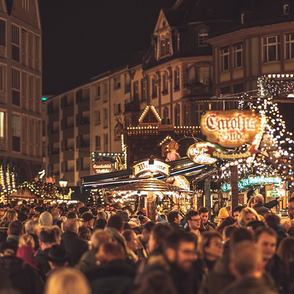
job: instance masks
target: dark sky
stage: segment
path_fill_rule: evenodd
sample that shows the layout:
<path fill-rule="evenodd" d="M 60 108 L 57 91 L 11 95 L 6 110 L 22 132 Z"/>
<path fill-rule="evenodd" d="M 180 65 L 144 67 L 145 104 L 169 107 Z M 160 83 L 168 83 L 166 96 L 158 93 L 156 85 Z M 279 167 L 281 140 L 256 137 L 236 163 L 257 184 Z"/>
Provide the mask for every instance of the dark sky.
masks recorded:
<path fill-rule="evenodd" d="M 161 8 L 171 8 L 177 0 L 39 0 L 39 4 L 43 37 L 43 95 L 58 94 L 89 81 L 91 77 L 126 64 L 134 53 L 149 47 L 150 43 L 150 37 L 153 32 Z"/>

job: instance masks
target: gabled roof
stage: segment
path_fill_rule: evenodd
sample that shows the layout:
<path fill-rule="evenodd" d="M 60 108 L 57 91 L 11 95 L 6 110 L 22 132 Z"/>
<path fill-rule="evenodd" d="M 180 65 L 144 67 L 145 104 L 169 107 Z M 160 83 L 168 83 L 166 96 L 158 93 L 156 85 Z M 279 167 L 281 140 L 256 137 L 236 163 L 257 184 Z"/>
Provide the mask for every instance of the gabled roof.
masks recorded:
<path fill-rule="evenodd" d="M 157 124 L 155 125 L 161 124 L 161 119 L 155 108 L 151 105 L 147 105 L 144 110 L 140 118 L 139 119 L 139 125 L 146 124 L 151 125 Z"/>
<path fill-rule="evenodd" d="M 162 11 L 166 18 L 168 22 L 171 27 L 180 26 L 182 25 L 185 17 L 187 13 L 187 11 L 185 10 L 177 10 L 167 9 L 163 9 Z"/>

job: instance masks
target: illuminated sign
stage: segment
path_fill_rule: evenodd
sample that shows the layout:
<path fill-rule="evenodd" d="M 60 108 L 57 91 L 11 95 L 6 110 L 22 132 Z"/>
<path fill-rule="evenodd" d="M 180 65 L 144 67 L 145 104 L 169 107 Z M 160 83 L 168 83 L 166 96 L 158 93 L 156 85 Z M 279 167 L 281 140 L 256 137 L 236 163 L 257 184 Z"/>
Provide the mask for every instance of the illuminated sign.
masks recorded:
<path fill-rule="evenodd" d="M 257 114 L 253 111 L 241 111 L 234 110 L 230 111 L 209 111 L 201 117 L 201 129 L 203 134 L 207 136 L 207 140 L 211 142 L 217 143 L 224 147 L 231 148 L 239 147 L 245 143 L 250 143 L 254 141 L 255 137 L 260 131 L 261 120 L 261 116 Z"/>
<path fill-rule="evenodd" d="M 212 144 L 208 142 L 199 142 L 190 146 L 187 151 L 187 156 L 194 162 L 199 164 L 203 164 L 207 165 L 215 163 L 218 160 L 215 158 L 211 157 L 211 149 L 212 151 L 215 147 L 215 144 Z"/>
<path fill-rule="evenodd" d="M 164 175 L 168 177 L 170 174 L 170 166 L 164 162 L 156 159 L 154 159 L 153 163 L 150 163 L 150 159 L 139 162 L 133 166 L 133 171 L 134 175 L 138 177 L 143 175 L 152 173 L 155 174 L 160 174 Z"/>
<path fill-rule="evenodd" d="M 92 167 L 96 174 L 108 173 L 113 171 L 114 169 L 114 168 L 113 164 L 109 161 L 99 161 L 101 162 L 97 162 L 93 163 Z"/>
<path fill-rule="evenodd" d="M 238 186 L 239 190 L 243 190 L 243 189 L 252 185 L 266 185 L 273 184 L 280 185 L 282 181 L 283 180 L 279 177 L 269 177 L 261 176 L 257 176 L 255 177 L 250 177 L 241 179 L 238 183 Z M 221 188 L 223 192 L 227 192 L 231 190 L 231 185 L 228 183 L 224 183 L 221 187 Z"/>

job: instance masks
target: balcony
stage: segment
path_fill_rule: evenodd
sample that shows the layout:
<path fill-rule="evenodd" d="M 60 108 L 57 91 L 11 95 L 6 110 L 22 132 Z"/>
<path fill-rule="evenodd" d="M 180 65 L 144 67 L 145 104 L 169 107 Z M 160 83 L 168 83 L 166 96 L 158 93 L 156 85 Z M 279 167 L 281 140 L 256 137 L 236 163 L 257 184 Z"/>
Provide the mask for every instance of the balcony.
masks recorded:
<path fill-rule="evenodd" d="M 85 111 L 89 111 L 89 100 L 84 100 L 86 101 L 80 101 L 78 104 L 78 112 L 80 112 L 80 113 Z"/>
<path fill-rule="evenodd" d="M 55 164 L 59 163 L 60 159 L 60 154 L 58 153 L 51 153 L 49 156 L 49 164 Z"/>
<path fill-rule="evenodd" d="M 64 128 L 63 133 L 63 137 L 64 141 L 66 139 L 74 138 L 74 127 L 70 127 L 68 128 Z"/>
<path fill-rule="evenodd" d="M 50 134 L 49 135 L 49 142 L 51 143 L 55 143 L 59 142 L 59 132 L 55 132 Z"/>
<path fill-rule="evenodd" d="M 74 160 L 74 150 L 65 150 L 63 153 L 63 157 L 65 161 Z"/>
<path fill-rule="evenodd" d="M 184 91 L 188 94 L 185 95 L 185 97 L 189 97 L 194 96 L 194 97 L 205 96 L 211 97 L 213 94 L 213 86 L 211 85 L 205 85 L 200 83 L 197 83 L 193 84 L 185 84 L 184 87 L 188 90 Z"/>
<path fill-rule="evenodd" d="M 127 112 L 131 112 L 135 111 L 136 112 L 140 112 L 140 102 L 138 101 L 133 101 L 135 102 L 125 103 L 124 107 L 125 113 Z"/>
<path fill-rule="evenodd" d="M 49 122 L 55 122 L 59 121 L 59 113 L 58 111 L 56 112 L 49 113 L 48 118 Z"/>
<path fill-rule="evenodd" d="M 66 118 L 64 117 L 69 117 L 74 116 L 74 106 L 72 105 L 67 105 L 69 106 L 64 106 L 63 111 L 63 117 Z"/>
<path fill-rule="evenodd" d="M 85 121 L 84 123 L 79 125 L 78 128 L 78 134 L 81 135 L 89 134 L 90 132 L 90 126 L 89 122 Z"/>

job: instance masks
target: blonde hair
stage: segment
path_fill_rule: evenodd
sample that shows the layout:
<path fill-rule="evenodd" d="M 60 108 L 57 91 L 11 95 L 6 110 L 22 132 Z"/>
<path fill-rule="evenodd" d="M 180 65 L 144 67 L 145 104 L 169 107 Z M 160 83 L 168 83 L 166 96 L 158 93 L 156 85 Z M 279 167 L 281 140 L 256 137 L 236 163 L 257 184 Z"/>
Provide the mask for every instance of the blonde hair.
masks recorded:
<path fill-rule="evenodd" d="M 91 294 L 91 290 L 88 282 L 83 273 L 76 269 L 72 268 L 63 268 L 55 271 L 50 274 L 46 282 L 45 287 L 44 294 Z"/>
<path fill-rule="evenodd" d="M 35 247 L 35 243 L 33 237 L 31 235 L 27 234 L 24 234 L 20 237 L 19 242 L 19 247 L 26 245 L 27 246 L 31 246 L 33 248 Z"/>
<path fill-rule="evenodd" d="M 242 209 L 238 217 L 238 224 L 242 226 L 245 226 L 244 221 L 245 216 L 249 213 L 253 214 L 254 216 L 255 214 L 256 220 L 260 220 L 260 218 L 258 214 L 254 209 L 249 207 L 246 207 Z"/>
<path fill-rule="evenodd" d="M 3 216 L 2 220 L 4 221 L 11 222 L 17 219 L 18 214 L 17 213 L 14 209 L 10 209 L 6 211 Z"/>

